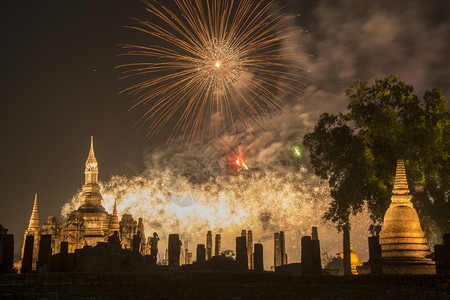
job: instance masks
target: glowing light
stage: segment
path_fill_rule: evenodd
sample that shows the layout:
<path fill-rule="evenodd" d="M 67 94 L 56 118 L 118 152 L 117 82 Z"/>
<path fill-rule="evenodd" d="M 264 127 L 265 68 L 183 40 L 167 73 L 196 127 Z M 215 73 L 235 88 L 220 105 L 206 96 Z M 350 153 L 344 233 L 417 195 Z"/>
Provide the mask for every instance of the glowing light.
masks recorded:
<path fill-rule="evenodd" d="M 239 158 L 237 158 L 235 162 L 237 164 L 235 165 L 241 166 L 247 170 L 248 170 L 248 168 L 246 164 Z"/>
<path fill-rule="evenodd" d="M 333 254 L 342 251 L 342 238 L 330 223 L 324 223 L 322 217 L 330 202 L 328 186 L 302 168 L 296 174 L 281 174 L 269 171 L 259 172 L 248 172 L 231 176 L 218 176 L 212 181 L 201 183 L 194 183 L 186 177 L 178 176 L 170 171 L 149 171 L 148 177 L 141 176 L 129 177 L 114 176 L 110 181 L 100 183 L 103 200 L 102 205 L 111 214 L 116 199 L 119 218 L 125 213 L 131 213 L 135 219 L 142 217 L 144 221 L 145 235 L 157 231 L 161 239 L 161 248 L 166 247 L 168 235 L 172 233 L 178 233 L 183 241 L 189 241 L 190 245 L 203 244 L 207 230 L 222 234 L 222 249 L 234 249 L 236 236 L 240 234 L 242 229 L 253 229 L 254 240 L 264 243 L 264 247 L 273 246 L 273 231 L 286 230 L 286 246 L 291 262 L 300 261 L 299 237 L 310 234 L 311 226 L 318 226 L 322 250 Z M 365 211 L 352 219 L 352 242 L 362 261 L 367 259 L 367 229 L 370 224 L 369 214 Z M 79 208 L 81 191 L 63 207 L 61 214 L 64 218 L 69 213 Z M 265 259 L 269 267 L 273 261 L 273 251 L 265 251 Z M 178 201 L 182 197 L 193 198 L 188 205 Z"/>
<path fill-rule="evenodd" d="M 295 146 L 293 149 L 294 155 L 297 157 L 301 157 L 301 150 L 299 146 Z"/>
<path fill-rule="evenodd" d="M 128 52 L 122 54 L 137 57 L 140 61 L 121 65 L 124 71 L 124 77 L 138 77 L 139 81 L 123 91 L 136 97 L 135 102 L 131 109 L 144 105 L 146 111 L 137 123 L 143 125 L 148 124 L 149 136 L 159 132 L 172 118 L 176 121 L 169 138 L 170 142 L 179 132 L 189 142 L 199 133 L 211 135 L 219 129 L 230 126 L 234 129 L 234 120 L 239 119 L 246 125 L 251 120 L 259 122 L 261 115 L 286 108 L 285 103 L 282 99 L 286 94 L 296 97 L 303 94 L 303 68 L 297 65 L 300 59 L 298 47 L 292 41 L 301 31 L 296 27 L 287 26 L 288 21 L 294 17 L 273 8 L 273 2 L 252 0 L 240 1 L 216 0 L 195 1 L 187 0 L 177 0 L 171 9 L 162 2 L 143 0 L 154 21 L 134 19 L 140 24 L 131 28 L 152 36 L 153 45 L 122 45 Z M 213 122 L 213 116 L 220 116 L 220 122 Z"/>

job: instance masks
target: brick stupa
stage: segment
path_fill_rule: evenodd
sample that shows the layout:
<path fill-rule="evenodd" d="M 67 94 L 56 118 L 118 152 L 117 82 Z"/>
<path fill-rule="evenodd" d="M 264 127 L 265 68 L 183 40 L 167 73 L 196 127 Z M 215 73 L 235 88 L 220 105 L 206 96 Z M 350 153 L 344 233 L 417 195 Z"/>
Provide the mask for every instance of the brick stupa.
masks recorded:
<path fill-rule="evenodd" d="M 396 176 L 391 199 L 391 203 L 384 217 L 382 230 L 380 233 L 380 243 L 382 251 L 383 274 L 435 274 L 435 265 L 433 261 L 427 257 L 431 252 L 423 231 L 421 227 L 418 215 L 411 202 L 412 197 L 409 193 L 409 189 L 403 160 L 397 160 Z"/>

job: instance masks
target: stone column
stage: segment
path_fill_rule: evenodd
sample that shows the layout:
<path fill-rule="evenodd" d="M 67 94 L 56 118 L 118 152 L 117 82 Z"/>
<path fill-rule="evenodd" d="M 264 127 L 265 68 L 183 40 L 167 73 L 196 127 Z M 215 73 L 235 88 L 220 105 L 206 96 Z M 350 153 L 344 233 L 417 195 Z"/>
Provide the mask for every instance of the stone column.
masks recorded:
<path fill-rule="evenodd" d="M 50 235 L 41 235 L 39 247 L 39 251 L 37 265 L 37 271 L 40 272 L 45 272 L 49 270 L 51 260 L 52 252 L 51 244 L 52 242 L 52 236 Z"/>
<path fill-rule="evenodd" d="M 343 257 L 344 271 L 344 275 L 352 275 L 351 266 L 350 242 L 350 233 L 349 226 L 348 224 L 344 226 L 343 233 L 343 253 L 344 259 Z"/>
<path fill-rule="evenodd" d="M 282 261 L 281 263 L 282 265 L 286 265 L 287 263 L 287 257 L 285 245 L 285 236 L 284 231 L 280 231 L 280 239 L 281 257 Z"/>
<path fill-rule="evenodd" d="M 210 231 L 207 232 L 206 247 L 206 260 L 210 260 L 212 256 L 212 232 Z"/>
<path fill-rule="evenodd" d="M 140 252 L 141 248 L 140 249 L 141 243 L 141 235 L 139 234 L 135 234 L 137 235 L 133 235 L 132 248 L 134 253 L 135 252 Z"/>
<path fill-rule="evenodd" d="M 368 238 L 369 248 L 369 257 L 370 273 L 373 274 L 382 274 L 382 254 L 381 247 L 379 241 L 379 236 L 373 236 Z"/>
<path fill-rule="evenodd" d="M 193 254 L 190 252 L 188 252 L 188 260 L 187 264 L 191 265 L 192 263 L 193 265 Z"/>
<path fill-rule="evenodd" d="M 32 272 L 33 254 L 34 240 L 34 236 L 26 236 L 24 248 L 24 251 L 22 260 L 21 273 L 30 273 Z"/>
<path fill-rule="evenodd" d="M 170 234 L 169 237 L 168 256 L 169 254 L 169 266 L 174 266 L 178 267 L 180 264 L 180 260 L 181 242 L 178 234 Z"/>
<path fill-rule="evenodd" d="M 220 234 L 216 234 L 215 239 L 215 256 L 220 256 L 221 254 L 221 236 Z"/>
<path fill-rule="evenodd" d="M 254 270 L 256 271 L 260 271 L 260 272 L 264 271 L 263 254 L 263 245 L 261 244 L 254 244 L 254 256 L 253 254 L 254 260 Z"/>
<path fill-rule="evenodd" d="M 301 274 L 304 275 L 309 275 L 313 273 L 313 269 L 312 265 L 313 259 L 311 243 L 311 237 L 309 236 L 303 236 L 301 239 Z"/>
<path fill-rule="evenodd" d="M 244 236 L 238 236 L 240 237 L 236 237 L 236 261 L 241 269 L 244 270 L 248 270 L 247 248 L 246 237 Z"/>
<path fill-rule="evenodd" d="M 443 239 L 443 244 L 434 246 L 435 253 L 436 273 L 439 274 L 450 274 L 450 234 L 444 234 Z"/>
<path fill-rule="evenodd" d="M 206 246 L 202 244 L 198 244 L 197 246 L 196 259 L 197 263 L 204 263 L 206 258 L 205 247 Z"/>
<path fill-rule="evenodd" d="M 3 237 L 2 254 L 0 268 L 0 274 L 5 273 L 13 273 L 14 271 L 13 263 L 14 261 L 14 235 L 12 234 L 5 234 Z"/>
<path fill-rule="evenodd" d="M 254 269 L 253 256 L 252 249 L 253 251 L 253 239 L 252 230 L 248 230 L 247 233 L 247 249 L 248 263 L 248 267 L 250 270 Z"/>
<path fill-rule="evenodd" d="M 280 240 L 280 233 L 276 232 L 274 235 L 274 267 L 275 269 L 278 267 L 282 265 L 282 254 Z"/>
<path fill-rule="evenodd" d="M 317 227 L 312 227 L 311 243 L 312 259 L 312 273 L 315 274 L 320 274 L 322 273 L 321 260 L 320 246 L 320 242 L 318 238 L 318 234 Z"/>

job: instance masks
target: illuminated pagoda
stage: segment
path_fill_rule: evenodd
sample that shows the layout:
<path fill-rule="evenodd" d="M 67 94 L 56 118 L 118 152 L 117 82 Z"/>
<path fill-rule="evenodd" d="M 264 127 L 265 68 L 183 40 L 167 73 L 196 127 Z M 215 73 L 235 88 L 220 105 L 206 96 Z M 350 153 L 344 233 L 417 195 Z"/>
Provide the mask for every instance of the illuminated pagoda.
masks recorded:
<path fill-rule="evenodd" d="M 418 215 L 411 202 L 412 197 L 409 193 L 409 189 L 403 160 L 397 160 L 396 176 L 391 199 L 391 203 L 384 217 L 383 226 L 380 234 L 380 243 L 382 251 L 383 274 L 435 274 L 435 265 L 433 261 L 427 257 L 431 252 L 423 231 L 421 227 Z"/>
<path fill-rule="evenodd" d="M 107 242 L 109 236 L 113 235 L 115 230 L 119 232 L 123 248 L 127 249 L 131 249 L 131 242 L 134 236 L 139 230 L 144 236 L 144 228 L 142 219 L 140 219 L 138 225 L 131 215 L 125 213 L 120 222 L 119 221 L 116 202 L 114 205 L 113 214 L 108 214 L 102 204 L 102 197 L 98 180 L 99 172 L 98 163 L 95 157 L 94 150 L 93 139 L 91 136 L 91 142 L 89 154 L 85 166 L 85 180 L 80 196 L 81 200 L 81 204 L 78 209 L 68 214 L 64 225 L 58 221 L 56 217 L 50 216 L 40 229 L 37 207 L 37 194 L 35 199 L 29 225 L 25 232 L 24 239 L 24 244 L 27 236 L 34 235 L 33 256 L 33 263 L 32 270 L 36 270 L 36 263 L 39 251 L 39 243 L 41 235 L 51 235 L 51 242 L 52 254 L 59 253 L 61 242 L 68 242 L 68 252 L 73 253 L 76 249 L 80 249 L 86 246 L 96 246 L 98 242 Z M 137 224 L 127 231 L 130 224 Z M 24 246 L 22 248 L 22 260 L 24 253 Z M 145 250 L 145 244 L 141 248 Z M 142 242 L 146 243 L 144 238 Z"/>

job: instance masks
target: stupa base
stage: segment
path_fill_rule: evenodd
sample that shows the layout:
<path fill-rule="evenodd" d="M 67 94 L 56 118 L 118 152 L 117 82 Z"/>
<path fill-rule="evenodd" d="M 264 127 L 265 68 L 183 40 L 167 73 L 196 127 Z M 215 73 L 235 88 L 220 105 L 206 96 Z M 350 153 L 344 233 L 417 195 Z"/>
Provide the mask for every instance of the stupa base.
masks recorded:
<path fill-rule="evenodd" d="M 428 274 L 432 275 L 436 274 L 436 269 L 434 261 L 429 260 L 403 260 L 400 259 L 396 260 L 383 260 L 382 265 L 382 273 L 385 274 Z"/>

